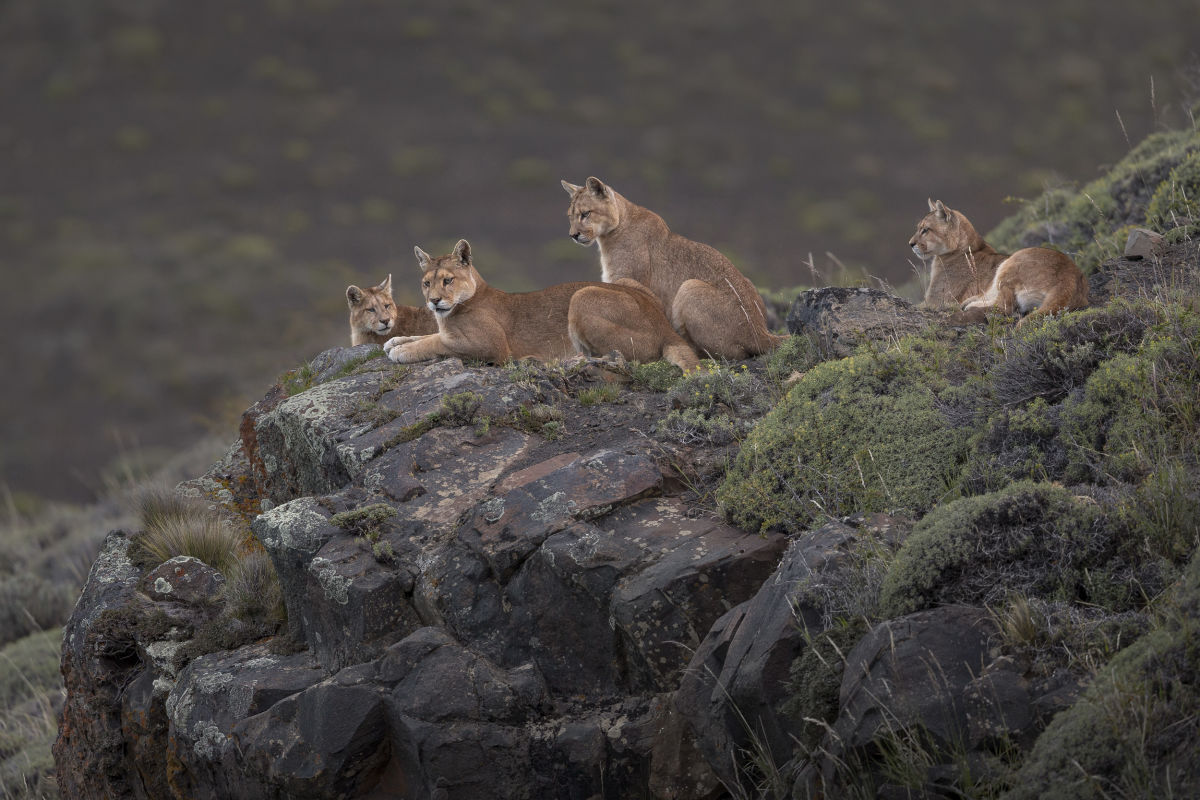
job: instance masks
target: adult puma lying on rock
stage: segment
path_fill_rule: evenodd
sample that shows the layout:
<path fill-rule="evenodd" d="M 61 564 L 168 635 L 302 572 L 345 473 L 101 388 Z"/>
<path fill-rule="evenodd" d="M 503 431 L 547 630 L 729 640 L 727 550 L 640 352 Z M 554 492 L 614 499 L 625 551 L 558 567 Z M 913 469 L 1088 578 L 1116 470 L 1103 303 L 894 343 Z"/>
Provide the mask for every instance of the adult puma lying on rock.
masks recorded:
<path fill-rule="evenodd" d="M 769 333 L 765 320 L 765 306 L 755 287 L 727 258 L 713 248 L 672 233 L 659 215 L 630 201 L 592 176 L 583 187 L 561 181 L 571 198 L 568 211 L 571 238 L 585 246 L 595 242 L 600 250 L 601 278 L 605 283 L 629 279 L 645 287 L 661 302 L 672 325 L 700 351 L 717 358 L 744 359 L 770 350 L 786 338 Z"/>
<path fill-rule="evenodd" d="M 961 307 L 964 313 L 956 315 L 955 322 L 981 321 L 987 309 L 994 308 L 1005 314 L 1055 313 L 1059 310 L 1085 308 L 1088 304 L 1087 283 L 1082 273 L 1068 255 L 1049 248 L 1024 248 L 1011 255 L 1000 253 L 986 243 L 963 214 L 947 207 L 940 201 L 928 200 L 929 213 L 921 220 L 909 245 L 920 258 L 931 262 L 930 282 L 923 305 L 934 308 Z"/>
<path fill-rule="evenodd" d="M 397 334 L 407 335 L 432 333 L 437 331 L 436 318 L 426 307 L 396 306 L 391 295 L 391 274 L 378 286 L 362 289 L 355 285 L 347 287 L 346 294 L 349 310 L 349 320 L 352 345 L 371 343 L 382 344 L 390 337 Z"/>
<path fill-rule="evenodd" d="M 576 354 L 603 355 L 615 350 L 631 361 L 652 361 L 663 358 L 687 371 L 698 365 L 698 358 L 690 346 L 672 329 L 655 297 L 636 287 L 589 282 L 567 283 L 532 292 L 512 294 L 488 286 L 473 264 L 470 244 L 460 239 L 452 253 L 434 258 L 417 247 L 415 253 L 422 272 L 422 292 L 437 320 L 438 332 L 427 336 L 393 337 L 383 347 L 392 361 L 406 363 L 444 356 L 479 359 L 499 364 L 510 359 L 533 358 L 544 361 L 562 359 Z"/>

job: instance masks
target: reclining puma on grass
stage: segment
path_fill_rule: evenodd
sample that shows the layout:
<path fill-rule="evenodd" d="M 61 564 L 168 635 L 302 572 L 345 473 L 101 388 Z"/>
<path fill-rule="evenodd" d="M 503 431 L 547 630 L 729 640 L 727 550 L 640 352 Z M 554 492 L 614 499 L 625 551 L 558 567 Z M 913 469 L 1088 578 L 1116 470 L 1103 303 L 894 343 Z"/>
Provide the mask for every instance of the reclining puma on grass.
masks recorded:
<path fill-rule="evenodd" d="M 478 359 L 496 363 L 529 357 L 544 361 L 563 359 L 577 353 L 601 356 L 615 350 L 631 361 L 652 361 L 663 358 L 686 371 L 698 366 L 698 357 L 691 347 L 671 328 L 657 300 L 646 291 L 628 286 L 589 282 L 561 284 L 533 292 L 510 294 L 487 285 L 474 266 L 469 242 L 460 239 L 452 253 L 433 258 L 418 247 L 414 251 L 423 274 L 422 289 L 427 305 L 437 318 L 438 332 L 430 335 L 393 337 L 383 345 L 391 361 L 407 363 L 443 356 Z"/>
<path fill-rule="evenodd" d="M 769 351 L 787 338 L 769 333 L 765 319 L 765 306 L 755 287 L 727 258 L 713 248 L 672 233 L 659 215 L 630 201 L 594 177 L 589 177 L 583 187 L 561 181 L 571 198 L 568 211 L 571 238 L 583 246 L 595 242 L 600 250 L 601 278 L 606 283 L 628 278 L 647 288 L 661 303 L 672 326 L 699 350 L 717 358 L 740 360 Z"/>
<path fill-rule="evenodd" d="M 955 307 L 964 311 L 955 317 L 956 322 L 982 321 L 987 309 L 994 308 L 1007 315 L 1020 311 L 1024 316 L 1021 323 L 1033 313 L 1048 314 L 1067 309 L 1085 308 L 1088 304 L 1087 281 L 1070 257 L 1056 250 L 1038 247 L 1021 249 L 1010 256 L 1000 253 L 986 243 L 963 214 L 947 207 L 940 201 L 928 200 L 929 212 L 919 223 L 909 245 L 922 260 L 931 262 L 930 282 L 923 305 L 932 308 Z"/>
<path fill-rule="evenodd" d="M 378 286 L 363 289 L 351 284 L 346 290 L 352 346 L 367 343 L 382 344 L 395 334 L 407 335 L 432 333 L 438 331 L 435 316 L 425 307 L 396 306 L 391 295 L 391 274 Z"/>

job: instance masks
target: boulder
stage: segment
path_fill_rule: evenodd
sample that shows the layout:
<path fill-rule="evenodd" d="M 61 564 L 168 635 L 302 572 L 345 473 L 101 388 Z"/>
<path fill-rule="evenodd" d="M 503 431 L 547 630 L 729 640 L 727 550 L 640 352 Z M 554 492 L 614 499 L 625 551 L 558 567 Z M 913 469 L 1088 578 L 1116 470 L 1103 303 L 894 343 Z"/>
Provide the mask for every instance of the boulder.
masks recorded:
<path fill-rule="evenodd" d="M 1162 234 L 1143 228 L 1134 228 L 1129 234 L 1124 252 L 1125 259 L 1136 260 L 1149 258 L 1156 253 L 1164 238 Z"/>
<path fill-rule="evenodd" d="M 695 748 L 711 771 L 726 785 L 735 785 L 740 779 L 734 764 L 744 760 L 742 752 L 751 748 L 755 736 L 778 765 L 790 760 L 803 723 L 789 715 L 782 708 L 791 695 L 790 669 L 811 638 L 823 630 L 829 609 L 819 604 L 820 594 L 806 591 L 815 581 L 854 567 L 855 553 L 864 548 L 896 548 L 911 527 L 905 520 L 882 514 L 861 514 L 797 535 L 790 542 L 778 566 L 749 600 L 731 609 L 714 623 L 695 651 L 667 708 L 669 719 L 656 745 L 655 773 L 664 785 L 679 785 L 678 798 L 704 798 L 709 784 L 702 768 L 675 755 L 676 746 Z M 671 766 L 657 759 L 675 759 Z M 674 743 L 677 736 L 684 737 L 681 746 Z"/>
<path fill-rule="evenodd" d="M 225 577 L 217 570 L 198 559 L 190 556 L 175 556 L 151 571 L 144 580 L 148 595 L 155 600 L 172 600 L 193 605 L 210 604 L 214 602 L 225 583 Z"/>
<path fill-rule="evenodd" d="M 907 301 L 878 289 L 829 287 L 802 292 L 793 303 L 786 320 L 789 333 L 809 335 L 828 357 L 848 357 L 860 345 L 873 342 L 892 342 L 901 337 L 918 332 L 942 317 L 937 313 L 915 307 Z"/>

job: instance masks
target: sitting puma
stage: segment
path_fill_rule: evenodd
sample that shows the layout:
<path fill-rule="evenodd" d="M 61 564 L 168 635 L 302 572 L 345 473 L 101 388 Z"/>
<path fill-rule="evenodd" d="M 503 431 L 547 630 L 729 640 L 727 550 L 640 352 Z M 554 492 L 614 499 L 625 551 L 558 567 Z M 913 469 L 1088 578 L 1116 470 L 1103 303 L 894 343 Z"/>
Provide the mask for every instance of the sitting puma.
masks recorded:
<path fill-rule="evenodd" d="M 770 350 L 786 338 L 767 331 L 765 306 L 755 287 L 729 260 L 713 248 L 672 233 L 659 215 L 630 201 L 594 177 L 589 177 L 584 187 L 561 181 L 571 198 L 568 211 L 571 238 L 585 247 L 595 241 L 600 251 L 601 278 L 606 283 L 628 278 L 647 288 L 661 302 L 672 325 L 699 350 L 717 358 L 744 359 Z"/>
<path fill-rule="evenodd" d="M 434 315 L 423 307 L 396 306 L 391 295 L 391 274 L 378 286 L 362 289 L 355 285 L 348 286 L 346 295 L 350 313 L 351 345 L 370 343 L 382 344 L 394 333 L 413 334 L 436 333 L 437 325 Z"/>
<path fill-rule="evenodd" d="M 967 298 L 980 294 L 988 288 L 998 266 L 1007 256 L 998 252 L 984 241 L 964 215 L 947 207 L 940 201 L 928 200 L 929 212 L 918 224 L 916 232 L 908 244 L 917 256 L 930 263 L 930 282 L 922 305 L 933 308 L 958 308 Z"/>
<path fill-rule="evenodd" d="M 487 285 L 474 266 L 469 242 L 460 239 L 451 254 L 433 258 L 418 247 L 414 251 L 423 274 L 422 289 L 429 309 L 435 313 L 439 332 L 425 336 L 405 336 L 392 338 L 383 346 L 390 359 L 403 364 L 443 356 L 480 359 L 495 363 L 530 357 L 545 361 L 560 359 L 576 354 L 603 355 L 615 349 L 630 361 L 651 361 L 663 358 L 687 371 L 699 365 L 693 349 L 672 329 L 655 298 L 643 290 L 627 286 L 588 282 L 567 283 L 528 293 L 510 294 Z"/>
<path fill-rule="evenodd" d="M 960 307 L 969 312 L 958 317 L 957 322 L 981 319 L 985 308 L 996 307 L 1008 315 L 1019 309 L 1023 314 L 1038 309 L 1042 314 L 1088 306 L 1087 285 L 1082 273 L 1067 255 L 1048 248 L 1024 248 L 1010 256 L 999 252 L 986 243 L 963 214 L 947 207 L 940 201 L 928 200 L 929 212 L 921 221 L 909 245 L 918 256 L 931 262 L 930 282 L 923 305 L 936 308 Z"/>

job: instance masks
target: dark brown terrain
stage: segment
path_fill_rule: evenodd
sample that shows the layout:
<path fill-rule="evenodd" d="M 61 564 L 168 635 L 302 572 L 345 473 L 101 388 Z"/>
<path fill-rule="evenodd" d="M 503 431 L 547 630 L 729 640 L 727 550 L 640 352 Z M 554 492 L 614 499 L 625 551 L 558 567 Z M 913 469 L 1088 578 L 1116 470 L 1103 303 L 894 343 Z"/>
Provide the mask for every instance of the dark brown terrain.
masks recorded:
<path fill-rule="evenodd" d="M 394 274 L 399 296 L 416 297 L 412 245 L 435 252 L 466 235 L 495 284 L 511 291 L 597 275 L 596 255 L 567 241 L 560 177 L 577 182 L 594 173 L 663 215 L 675 230 L 723 249 L 762 288 L 852 282 L 865 273 L 900 287 L 915 279 L 904 243 L 930 194 L 966 210 L 984 231 L 1012 211 L 1001 198 L 1038 195 L 1049 181 L 1085 181 L 1160 124 L 1188 124 L 1179 109 L 1189 90 L 1180 70 L 1200 34 L 1193 1 L 1151 0 L 1137 5 L 1021 0 L 990 11 L 935 3 L 854 2 L 831 9 L 819 2 L 495 3 L 471 0 L 414 5 L 361 0 L 171 3 L 154 0 L 6 0 L 0 3 L 0 350 L 8 377 L 0 402 L 0 483 L 21 498 L 85 499 L 119 452 L 153 453 L 221 430 L 282 371 L 346 339 L 343 289 Z"/>

